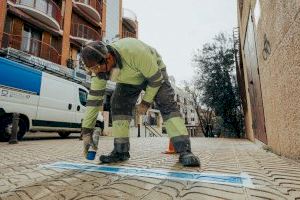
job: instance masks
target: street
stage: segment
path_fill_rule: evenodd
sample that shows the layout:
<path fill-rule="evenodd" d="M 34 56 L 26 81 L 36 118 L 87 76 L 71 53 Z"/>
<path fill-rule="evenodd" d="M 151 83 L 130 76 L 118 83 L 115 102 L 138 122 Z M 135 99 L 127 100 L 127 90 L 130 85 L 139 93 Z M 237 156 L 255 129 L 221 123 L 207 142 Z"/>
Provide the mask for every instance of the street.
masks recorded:
<path fill-rule="evenodd" d="M 46 165 L 61 162 L 93 164 L 98 164 L 98 159 L 91 161 L 85 160 L 82 155 L 82 141 L 78 140 L 76 134 L 67 139 L 59 139 L 55 133 L 47 134 L 46 138 L 36 139 L 40 134 L 34 138 L 31 133 L 20 143 L 12 146 L 7 143 L 0 143 L 0 156 L 1 160 L 0 167 L 0 200 L 31 199 L 160 199 L 300 199 L 300 166 L 298 162 L 283 158 L 264 150 L 259 146 L 246 140 L 205 138 L 192 138 L 192 147 L 195 154 L 201 158 L 201 168 L 183 168 L 177 161 L 179 156 L 162 154 L 161 152 L 166 150 L 168 143 L 168 138 L 131 138 L 131 159 L 123 163 L 119 163 L 113 166 L 180 171 L 237 175 L 243 172 L 248 174 L 254 187 L 242 187 L 225 184 L 172 180 L 146 177 L 67 169 L 47 168 Z M 111 152 L 113 140 L 109 137 L 101 137 L 99 146 L 98 155 Z"/>

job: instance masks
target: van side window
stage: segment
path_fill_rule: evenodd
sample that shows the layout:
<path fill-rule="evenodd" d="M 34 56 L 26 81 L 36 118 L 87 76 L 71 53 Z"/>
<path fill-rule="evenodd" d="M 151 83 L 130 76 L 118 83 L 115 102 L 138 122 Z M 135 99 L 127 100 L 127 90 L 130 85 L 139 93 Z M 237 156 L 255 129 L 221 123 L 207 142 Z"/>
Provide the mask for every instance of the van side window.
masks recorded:
<path fill-rule="evenodd" d="M 87 91 L 83 90 L 84 89 L 79 89 L 79 97 L 80 103 L 84 106 L 86 106 L 87 100 Z"/>

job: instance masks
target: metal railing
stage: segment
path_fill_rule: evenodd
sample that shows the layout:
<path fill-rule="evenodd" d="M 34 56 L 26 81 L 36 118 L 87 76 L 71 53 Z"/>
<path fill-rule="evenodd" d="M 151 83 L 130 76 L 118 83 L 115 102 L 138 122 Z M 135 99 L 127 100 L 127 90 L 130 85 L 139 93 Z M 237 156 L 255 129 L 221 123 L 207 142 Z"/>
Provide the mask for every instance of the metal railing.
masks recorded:
<path fill-rule="evenodd" d="M 67 61 L 67 67 L 70 68 L 74 69 L 77 68 L 81 70 L 84 70 L 85 72 L 85 66 L 82 60 L 78 60 L 69 58 Z"/>
<path fill-rule="evenodd" d="M 71 35 L 74 37 L 83 38 L 87 40 L 91 40 L 95 41 L 97 40 L 101 40 L 101 35 L 94 29 L 88 26 L 83 24 L 73 23 L 72 22 L 71 29 Z"/>
<path fill-rule="evenodd" d="M 152 137 L 163 137 L 162 133 L 161 133 L 153 127 L 147 122 L 144 122 L 145 130 L 145 137 L 147 137 L 147 129 L 149 132 L 149 136 Z"/>
<path fill-rule="evenodd" d="M 75 2 L 82 3 L 90 6 L 96 10 L 99 14 L 101 17 L 102 9 L 102 2 L 101 0 L 101 4 L 99 0 L 75 0 Z"/>
<path fill-rule="evenodd" d="M 53 18 L 61 25 L 61 21 L 62 17 L 61 14 L 61 10 L 57 4 L 54 1 L 50 0 L 13 0 L 14 3 L 18 5 L 26 6 L 32 8 L 33 8 Z"/>
<path fill-rule="evenodd" d="M 60 64 L 61 59 L 61 55 L 57 49 L 56 49 L 52 46 L 39 40 L 33 38 L 29 38 L 21 35 L 17 35 L 9 34 L 4 32 L 2 36 L 2 38 L 0 42 L 2 43 L 2 48 L 6 48 L 10 47 L 19 50 L 23 51 L 34 56 L 36 56 L 55 63 Z"/>
<path fill-rule="evenodd" d="M 122 34 L 122 38 L 131 37 L 132 38 L 136 38 L 136 34 L 128 31 L 123 31 Z"/>

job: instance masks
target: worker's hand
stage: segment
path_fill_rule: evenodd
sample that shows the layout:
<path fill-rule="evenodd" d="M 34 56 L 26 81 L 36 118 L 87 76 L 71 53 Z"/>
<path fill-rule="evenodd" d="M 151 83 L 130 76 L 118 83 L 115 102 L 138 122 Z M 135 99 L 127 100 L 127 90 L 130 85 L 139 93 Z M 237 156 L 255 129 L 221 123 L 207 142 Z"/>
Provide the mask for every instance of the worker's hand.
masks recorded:
<path fill-rule="evenodd" d="M 138 106 L 137 104 L 136 110 L 138 115 L 145 115 L 150 106 L 150 103 L 147 102 L 142 100 L 142 101 Z"/>
<path fill-rule="evenodd" d="M 94 144 L 92 134 L 94 133 L 86 133 L 88 134 L 83 134 L 82 137 L 83 142 L 84 146 L 83 151 L 84 157 L 86 157 L 89 149 L 91 146 L 96 152 L 97 150 L 97 146 Z"/>

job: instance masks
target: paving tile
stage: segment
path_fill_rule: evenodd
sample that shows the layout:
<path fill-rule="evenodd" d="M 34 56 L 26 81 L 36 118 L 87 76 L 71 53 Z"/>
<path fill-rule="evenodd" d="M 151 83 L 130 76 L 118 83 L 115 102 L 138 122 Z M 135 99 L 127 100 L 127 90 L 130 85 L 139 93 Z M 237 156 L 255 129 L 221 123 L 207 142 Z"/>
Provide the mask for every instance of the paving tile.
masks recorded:
<path fill-rule="evenodd" d="M 246 140 L 203 138 L 191 138 L 193 152 L 201 158 L 201 168 L 184 168 L 178 162 L 178 155 L 169 155 L 163 154 L 168 144 L 168 138 L 131 138 L 131 159 L 125 162 L 115 164 L 114 166 L 136 167 L 148 169 L 176 170 L 190 172 L 221 173 L 235 175 L 245 172 L 252 178 L 254 188 L 248 188 L 208 183 L 150 178 L 146 177 L 130 176 L 73 170 L 46 168 L 42 165 L 63 161 L 67 162 L 88 163 L 98 164 L 98 159 L 92 162 L 86 161 L 82 156 L 82 142 L 77 139 L 59 140 L 43 140 L 25 141 L 13 146 L 0 143 L 0 156 L 5 161 L 0 164 L 0 200 L 15 200 L 44 199 L 48 200 L 85 199 L 102 199 L 106 200 L 115 199 L 128 199 L 133 200 L 138 199 L 149 200 L 156 199 L 160 200 L 169 199 L 266 199 L 300 199 L 300 164 L 296 162 L 265 151 L 256 145 Z M 111 152 L 113 146 L 111 138 L 101 138 L 97 155 Z"/>

